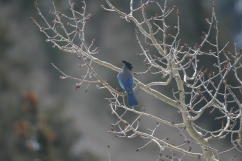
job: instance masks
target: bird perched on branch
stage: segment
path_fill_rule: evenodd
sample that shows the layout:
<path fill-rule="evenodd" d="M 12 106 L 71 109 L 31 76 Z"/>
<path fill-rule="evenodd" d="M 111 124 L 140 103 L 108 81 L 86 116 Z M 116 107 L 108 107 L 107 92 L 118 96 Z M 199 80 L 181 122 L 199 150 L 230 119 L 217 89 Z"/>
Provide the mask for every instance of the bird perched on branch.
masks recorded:
<path fill-rule="evenodd" d="M 127 93 L 128 97 L 128 105 L 130 106 L 134 106 L 138 105 L 138 103 L 135 96 L 133 90 L 134 84 L 132 72 L 133 65 L 128 62 L 123 60 L 122 63 L 124 63 L 123 69 L 122 71 L 118 73 L 117 78 L 119 82 L 120 87 Z"/>

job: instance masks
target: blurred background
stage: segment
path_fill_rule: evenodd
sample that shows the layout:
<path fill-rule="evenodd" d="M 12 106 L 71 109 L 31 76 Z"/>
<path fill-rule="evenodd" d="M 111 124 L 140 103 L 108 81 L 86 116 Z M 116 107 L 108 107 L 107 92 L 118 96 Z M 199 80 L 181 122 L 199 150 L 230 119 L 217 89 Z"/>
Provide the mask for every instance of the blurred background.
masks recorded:
<path fill-rule="evenodd" d="M 29 17 L 37 17 L 36 11 L 33 6 L 33 0 L 0 0 L 0 148 L 0 160 L 7 161 L 106 161 L 111 154 L 112 161 L 138 161 L 157 160 L 159 153 L 157 146 L 151 145 L 140 152 L 136 152 L 136 149 L 144 144 L 144 140 L 138 139 L 129 140 L 115 137 L 107 132 L 113 120 L 108 104 L 104 99 L 109 94 L 103 90 L 97 90 L 95 86 L 84 86 L 79 89 L 74 88 L 76 82 L 69 80 L 59 80 L 59 73 L 49 64 L 52 62 L 67 73 L 78 77 L 81 70 L 80 63 L 73 55 L 64 54 L 47 43 L 44 37 L 33 24 Z M 139 51 L 134 32 L 134 26 L 121 19 L 116 15 L 105 11 L 99 6 L 105 2 L 98 0 L 87 0 L 87 12 L 93 14 L 87 25 L 86 36 L 88 40 L 95 38 L 95 45 L 99 48 L 100 58 L 121 67 L 121 60 L 126 59 L 133 63 L 135 72 L 144 71 L 142 57 L 138 56 Z M 172 2 L 180 9 L 181 15 L 182 36 L 183 42 L 193 45 L 200 40 L 202 31 L 206 31 L 207 27 L 204 19 L 210 15 L 210 2 L 206 0 L 178 0 Z M 242 0 L 216 0 L 216 8 L 221 34 L 221 42 L 232 41 L 240 48 L 242 39 Z M 137 98 L 149 113 L 155 114 L 170 121 L 179 122 L 180 118 L 176 110 L 137 90 Z M 177 132 L 164 126 L 160 131 L 161 136 L 174 138 L 171 142 L 175 144 L 184 141 L 175 136 Z M 241 161 L 242 156 L 239 152 L 233 151 L 220 156 L 223 161 Z M 116 74 L 101 68 L 102 73 L 115 88 L 119 88 L 116 79 Z M 128 11 L 129 0 L 112 0 L 118 7 Z M 48 15 L 50 4 L 50 0 L 39 0 L 44 13 Z M 57 7 L 63 11 L 67 10 L 67 0 L 55 0 Z M 231 145 L 226 141 L 213 144 L 222 150 Z M 155 126 L 155 124 L 144 122 L 142 126 Z M 149 82 L 148 78 L 138 77 L 144 82 Z M 194 158 L 185 158 L 184 160 L 196 161 Z M 199 151 L 194 144 L 195 151 Z M 167 160 L 166 155 L 162 160 Z M 134 1 L 136 6 L 138 0 Z M 162 88 L 163 92 L 167 89 Z"/>

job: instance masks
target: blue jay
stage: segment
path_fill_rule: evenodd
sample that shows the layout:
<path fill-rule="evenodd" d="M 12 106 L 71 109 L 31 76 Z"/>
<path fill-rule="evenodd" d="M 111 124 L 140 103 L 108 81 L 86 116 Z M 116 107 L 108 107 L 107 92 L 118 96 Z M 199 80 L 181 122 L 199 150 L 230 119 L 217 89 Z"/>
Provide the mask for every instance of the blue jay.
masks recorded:
<path fill-rule="evenodd" d="M 133 80 L 133 76 L 131 71 L 133 67 L 129 62 L 123 60 L 122 63 L 124 63 L 123 69 L 122 71 L 118 73 L 117 77 L 120 87 L 124 90 L 125 90 L 128 96 L 128 105 L 130 106 L 134 106 L 138 105 L 138 103 L 133 92 L 134 83 Z"/>

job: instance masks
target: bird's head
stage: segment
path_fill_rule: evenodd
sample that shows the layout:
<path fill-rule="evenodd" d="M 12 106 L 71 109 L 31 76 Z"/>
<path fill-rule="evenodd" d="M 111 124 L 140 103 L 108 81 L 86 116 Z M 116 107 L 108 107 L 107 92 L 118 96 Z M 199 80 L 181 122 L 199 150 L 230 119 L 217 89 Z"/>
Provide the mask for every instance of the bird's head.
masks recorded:
<path fill-rule="evenodd" d="M 122 60 L 122 64 L 123 62 L 125 66 L 130 70 L 132 70 L 133 67 L 132 64 L 124 60 Z"/>

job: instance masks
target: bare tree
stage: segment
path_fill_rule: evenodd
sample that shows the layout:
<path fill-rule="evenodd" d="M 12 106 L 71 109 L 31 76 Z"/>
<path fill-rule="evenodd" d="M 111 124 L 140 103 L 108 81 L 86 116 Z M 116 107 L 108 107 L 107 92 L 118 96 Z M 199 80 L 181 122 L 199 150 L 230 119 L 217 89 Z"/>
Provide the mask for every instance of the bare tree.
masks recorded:
<path fill-rule="evenodd" d="M 89 16 L 86 12 L 86 5 L 85 1 L 81 1 L 82 5 L 82 10 L 76 10 L 71 0 L 68 0 L 69 4 L 69 9 L 71 14 L 63 13 L 57 10 L 53 0 L 53 10 L 50 14 L 54 17 L 52 20 L 47 19 L 36 2 L 36 7 L 40 20 L 32 19 L 37 26 L 46 37 L 46 41 L 51 42 L 53 46 L 64 52 L 75 54 L 82 64 L 85 71 L 80 78 L 68 75 L 61 70 L 56 66 L 52 64 L 61 74 L 61 79 L 73 79 L 77 81 L 76 87 L 86 84 L 96 84 L 99 89 L 104 89 L 110 92 L 109 104 L 113 115 L 117 120 L 112 124 L 113 128 L 110 132 L 119 137 L 133 138 L 138 136 L 149 141 L 143 146 L 137 149 L 140 150 L 151 143 L 155 143 L 159 148 L 161 152 L 166 149 L 182 154 L 178 160 L 182 160 L 183 155 L 203 159 L 207 161 L 218 161 L 221 154 L 229 151 L 235 149 L 241 152 L 242 142 L 242 105 L 241 101 L 242 85 L 242 80 L 238 74 L 242 69 L 241 59 L 242 53 L 235 48 L 232 53 L 225 51 L 229 43 L 222 45 L 219 41 L 219 29 L 213 5 L 211 8 L 211 17 L 206 19 L 208 26 L 208 31 L 204 33 L 201 41 L 194 47 L 187 45 L 181 45 L 180 17 L 179 10 L 175 7 L 170 7 L 167 0 L 160 1 L 152 0 L 141 2 L 138 7 L 134 7 L 133 0 L 130 0 L 130 9 L 129 13 L 124 12 L 108 0 L 101 7 L 105 10 L 117 14 L 128 22 L 134 23 L 136 30 L 137 42 L 142 52 L 144 62 L 147 66 L 147 70 L 136 74 L 143 74 L 150 73 L 159 75 L 160 80 L 155 80 L 147 84 L 143 84 L 141 80 L 135 79 L 136 89 L 139 89 L 148 94 L 178 110 L 182 118 L 182 122 L 176 123 L 162 119 L 162 116 L 156 116 L 143 111 L 138 110 L 126 106 L 122 98 L 126 94 L 118 91 L 102 78 L 102 73 L 99 73 L 95 70 L 94 65 L 99 65 L 113 71 L 119 72 L 121 69 L 104 60 L 100 60 L 96 55 L 98 51 L 93 42 L 88 44 L 85 37 L 85 27 Z M 184 144 L 176 145 L 169 143 L 169 140 L 157 137 L 156 132 L 161 124 L 180 130 L 184 130 L 201 149 L 200 153 L 193 152 L 189 146 L 190 142 L 184 134 Z M 204 115 L 206 110 L 210 113 L 217 112 L 216 119 L 221 121 L 221 128 L 211 131 L 201 127 L 196 121 Z M 222 140 L 229 135 L 231 139 L 232 147 L 224 151 L 220 151 L 212 147 L 210 143 L 213 140 Z M 146 131 L 140 129 L 140 119 L 146 117 L 158 122 L 154 129 Z M 172 89 L 173 97 L 169 97 L 159 91 L 155 90 L 153 86 L 164 86 L 168 87 L 172 81 L 177 85 Z M 215 62 L 210 66 L 198 62 L 205 57 L 211 59 Z M 175 25 L 168 24 L 168 21 L 170 16 L 175 16 L 177 20 Z M 135 116 L 132 121 L 128 120 L 123 117 L 128 113 L 134 113 Z M 155 9 L 155 14 L 149 13 L 149 9 Z M 116 111 L 123 109 L 121 113 Z M 170 160 L 175 158 L 171 155 Z M 211 117 L 215 115 L 209 115 L 206 117 Z"/>

